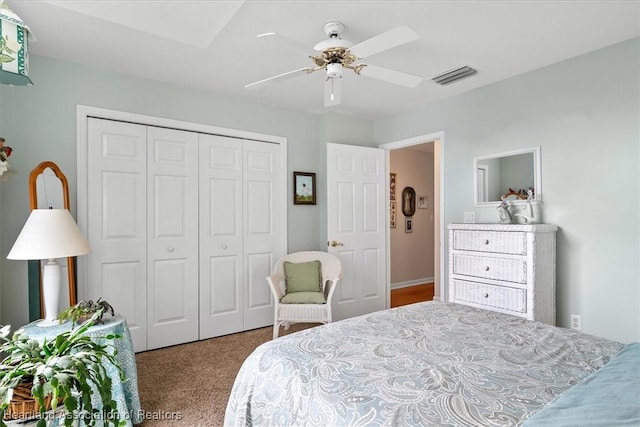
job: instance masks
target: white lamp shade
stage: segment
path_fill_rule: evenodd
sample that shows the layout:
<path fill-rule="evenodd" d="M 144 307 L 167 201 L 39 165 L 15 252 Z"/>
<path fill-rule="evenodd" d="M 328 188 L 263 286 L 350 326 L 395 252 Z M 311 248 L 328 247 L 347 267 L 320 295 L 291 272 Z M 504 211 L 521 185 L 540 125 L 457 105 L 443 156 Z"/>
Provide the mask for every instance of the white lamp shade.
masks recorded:
<path fill-rule="evenodd" d="M 31 213 L 8 255 L 7 259 L 22 260 L 53 259 L 87 254 L 91 252 L 91 248 L 77 225 L 67 209 L 35 209 Z"/>

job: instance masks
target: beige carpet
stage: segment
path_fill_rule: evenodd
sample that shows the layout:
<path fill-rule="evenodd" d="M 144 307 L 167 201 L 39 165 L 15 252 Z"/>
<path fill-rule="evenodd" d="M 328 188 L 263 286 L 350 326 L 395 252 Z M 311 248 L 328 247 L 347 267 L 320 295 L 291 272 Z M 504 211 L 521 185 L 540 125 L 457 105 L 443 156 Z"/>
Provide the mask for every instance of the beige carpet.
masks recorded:
<path fill-rule="evenodd" d="M 271 339 L 273 328 L 268 327 L 206 340 L 136 354 L 139 390 L 144 419 L 142 427 L 169 426 L 178 426 L 209 427 L 222 425 L 227 401 L 236 375 L 245 358 L 259 345 Z M 297 324 L 288 331 L 281 330 L 281 336 L 317 325 L 313 324 Z"/>

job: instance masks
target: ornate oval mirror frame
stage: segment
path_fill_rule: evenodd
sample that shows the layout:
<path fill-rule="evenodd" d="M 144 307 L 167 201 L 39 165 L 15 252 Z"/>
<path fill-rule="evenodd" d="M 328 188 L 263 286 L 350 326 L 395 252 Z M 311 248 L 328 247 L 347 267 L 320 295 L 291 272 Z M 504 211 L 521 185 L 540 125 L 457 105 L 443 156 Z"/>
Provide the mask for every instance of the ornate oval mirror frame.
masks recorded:
<path fill-rule="evenodd" d="M 43 200 L 42 194 L 38 195 L 38 177 L 44 178 L 44 173 L 49 168 L 60 181 L 61 197 L 63 204 L 63 208 L 70 210 L 68 180 L 56 163 L 49 161 L 42 162 L 31 171 L 29 177 L 29 187 L 30 209 L 45 209 L 52 206 L 39 206 L 39 200 Z M 67 257 L 67 263 L 69 298 L 69 303 L 71 307 L 76 304 L 75 266 L 73 257 Z M 44 311 L 42 293 L 41 266 L 39 261 L 34 261 L 37 265 L 37 269 L 29 267 L 29 273 L 36 274 L 39 284 L 39 293 L 40 317 L 44 317 Z M 45 196 L 44 200 L 48 200 Z M 60 208 L 60 206 L 55 207 Z"/>
<path fill-rule="evenodd" d="M 415 212 L 416 208 L 416 195 L 415 190 L 411 187 L 404 187 L 402 194 L 402 211 L 404 216 L 409 217 L 413 216 Z"/>

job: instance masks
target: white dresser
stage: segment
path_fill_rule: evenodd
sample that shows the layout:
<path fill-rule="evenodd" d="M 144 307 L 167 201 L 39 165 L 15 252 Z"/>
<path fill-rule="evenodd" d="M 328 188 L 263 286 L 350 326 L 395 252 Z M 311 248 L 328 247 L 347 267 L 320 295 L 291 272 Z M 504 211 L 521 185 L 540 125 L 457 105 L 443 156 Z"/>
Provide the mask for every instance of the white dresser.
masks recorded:
<path fill-rule="evenodd" d="M 449 224 L 449 301 L 509 314 L 555 325 L 555 258 L 556 226 L 547 224 Z"/>

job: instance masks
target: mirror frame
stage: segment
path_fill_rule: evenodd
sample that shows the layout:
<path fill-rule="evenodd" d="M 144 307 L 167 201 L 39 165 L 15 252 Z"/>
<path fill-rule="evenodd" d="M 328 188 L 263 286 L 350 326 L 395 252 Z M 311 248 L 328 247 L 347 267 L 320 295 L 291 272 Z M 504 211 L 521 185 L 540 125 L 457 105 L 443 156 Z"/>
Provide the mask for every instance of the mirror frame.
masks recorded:
<path fill-rule="evenodd" d="M 29 179 L 29 188 L 30 210 L 38 209 L 37 178 L 48 168 L 52 170 L 55 175 L 61 182 L 61 186 L 63 194 L 63 207 L 70 211 L 69 187 L 67 178 L 60 169 L 57 164 L 51 161 L 43 161 L 30 172 Z M 69 301 L 70 306 L 76 305 L 76 290 L 74 257 L 67 257 L 67 262 Z M 40 318 L 44 317 L 44 310 L 42 294 L 42 282 L 40 261 L 36 261 L 39 267 L 37 273 L 40 290 Z"/>
<path fill-rule="evenodd" d="M 535 203 L 541 203 L 542 199 L 541 170 L 541 147 L 539 146 L 511 151 L 499 153 L 476 157 L 473 160 L 473 177 L 474 187 L 473 192 L 474 202 L 474 206 L 481 207 L 498 206 L 502 201 L 497 201 L 479 202 L 478 193 L 478 181 L 477 176 L 478 162 L 483 160 L 492 159 L 530 153 L 533 154 L 534 163 L 533 167 L 534 177 L 534 189 L 535 193 L 532 202 Z M 528 200 L 514 200 L 509 202 L 516 205 L 520 204 L 526 204 Z"/>

